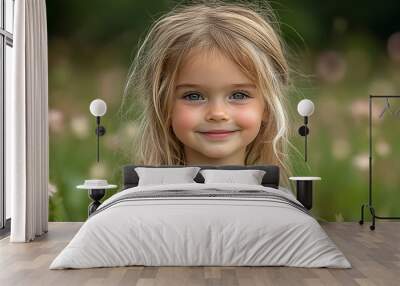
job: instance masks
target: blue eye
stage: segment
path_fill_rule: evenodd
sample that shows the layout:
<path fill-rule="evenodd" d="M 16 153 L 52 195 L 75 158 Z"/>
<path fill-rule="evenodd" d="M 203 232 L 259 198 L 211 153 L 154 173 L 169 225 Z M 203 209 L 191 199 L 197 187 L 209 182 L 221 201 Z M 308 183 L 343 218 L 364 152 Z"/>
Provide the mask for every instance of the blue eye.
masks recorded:
<path fill-rule="evenodd" d="M 198 94 L 194 93 L 190 93 L 185 95 L 181 98 L 187 99 L 191 101 L 194 100 L 199 100 L 197 99 L 201 96 Z"/>
<path fill-rule="evenodd" d="M 236 98 L 234 99 L 245 99 L 250 98 L 250 96 L 243 92 L 235 92 L 232 96 Z M 236 94 L 242 95 L 244 96 L 237 98 L 239 97 L 235 97 L 235 95 L 238 95 Z"/>

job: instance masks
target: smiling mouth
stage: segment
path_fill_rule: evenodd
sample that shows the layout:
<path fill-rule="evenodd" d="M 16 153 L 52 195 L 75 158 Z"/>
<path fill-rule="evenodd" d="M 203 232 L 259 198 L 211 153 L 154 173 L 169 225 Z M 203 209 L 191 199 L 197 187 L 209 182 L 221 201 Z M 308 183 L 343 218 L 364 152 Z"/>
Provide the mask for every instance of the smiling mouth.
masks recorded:
<path fill-rule="evenodd" d="M 226 138 L 230 136 L 240 130 L 236 130 L 236 131 L 216 132 L 197 132 L 200 134 L 204 136 L 209 139 L 222 139 Z"/>

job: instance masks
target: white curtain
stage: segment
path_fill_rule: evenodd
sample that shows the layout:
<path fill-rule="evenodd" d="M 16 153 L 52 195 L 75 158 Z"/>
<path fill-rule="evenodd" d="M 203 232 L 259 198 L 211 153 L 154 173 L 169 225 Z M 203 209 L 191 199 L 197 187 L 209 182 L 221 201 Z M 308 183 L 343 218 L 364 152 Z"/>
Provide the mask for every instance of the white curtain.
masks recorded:
<path fill-rule="evenodd" d="M 48 66 L 46 5 L 44 0 L 16 0 L 15 4 L 13 52 L 14 52 L 13 89 L 10 98 L 6 98 L 6 185 L 11 191 L 11 227 L 10 242 L 28 242 L 48 231 L 48 110 Z"/>

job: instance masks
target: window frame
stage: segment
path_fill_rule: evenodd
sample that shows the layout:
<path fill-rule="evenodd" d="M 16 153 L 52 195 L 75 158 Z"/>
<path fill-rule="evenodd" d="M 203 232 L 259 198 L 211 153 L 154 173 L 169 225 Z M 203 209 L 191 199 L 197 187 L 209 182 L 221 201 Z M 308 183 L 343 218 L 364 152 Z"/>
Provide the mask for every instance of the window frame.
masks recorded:
<path fill-rule="evenodd" d="M 0 33 L 0 56 L 1 60 L 0 75 L 0 237 L 8 234 L 10 231 L 11 218 L 7 219 L 6 205 L 7 199 L 6 200 L 5 177 L 5 110 L 6 84 L 5 80 L 7 71 L 6 64 L 6 45 L 13 49 L 13 34 L 6 30 L 6 19 L 11 16 L 6 14 L 6 0 L 0 0 L 1 10 Z M 15 0 L 7 0 L 11 2 L 13 15 L 11 15 L 14 23 L 15 9 Z M 15 29 L 12 26 L 12 31 Z"/>

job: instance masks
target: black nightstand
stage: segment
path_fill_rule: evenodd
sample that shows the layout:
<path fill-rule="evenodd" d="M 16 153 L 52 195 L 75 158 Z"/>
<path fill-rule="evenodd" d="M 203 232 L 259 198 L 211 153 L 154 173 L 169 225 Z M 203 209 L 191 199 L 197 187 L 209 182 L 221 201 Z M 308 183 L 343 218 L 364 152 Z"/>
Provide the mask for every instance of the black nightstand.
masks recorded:
<path fill-rule="evenodd" d="M 117 185 L 112 185 L 108 184 L 106 180 L 85 180 L 85 182 L 83 185 L 79 185 L 75 188 L 80 189 L 84 189 L 88 190 L 88 194 L 91 199 L 92 199 L 92 203 L 88 206 L 88 216 L 90 216 L 101 204 L 100 200 L 103 198 L 107 189 L 112 189 L 117 188 Z"/>
<path fill-rule="evenodd" d="M 312 184 L 313 186 L 313 181 L 317 180 L 321 180 L 321 178 L 319 177 L 291 177 L 288 179 L 296 181 L 296 185 L 297 199 L 299 201 L 309 210 L 311 210 L 313 201 L 312 199 L 313 195 L 312 191 L 313 189 Z"/>

